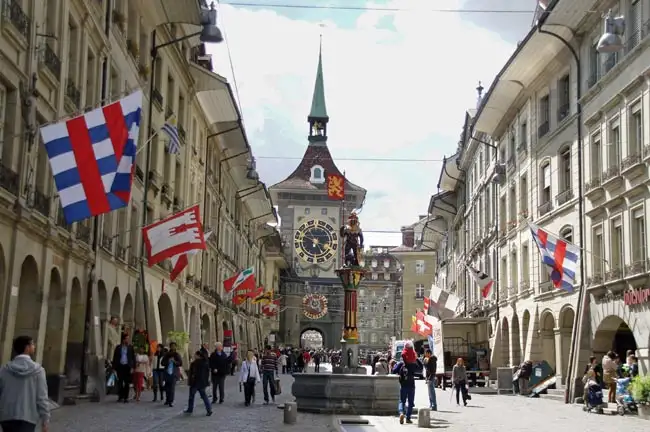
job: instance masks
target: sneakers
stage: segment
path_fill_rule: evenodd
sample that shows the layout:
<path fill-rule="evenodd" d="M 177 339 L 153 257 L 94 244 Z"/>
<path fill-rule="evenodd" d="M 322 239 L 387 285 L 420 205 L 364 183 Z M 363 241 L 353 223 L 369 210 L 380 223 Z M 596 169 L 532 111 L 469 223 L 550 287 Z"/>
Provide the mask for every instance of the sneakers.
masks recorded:
<path fill-rule="evenodd" d="M 409 417 L 407 420 L 406 418 L 406 423 L 408 424 L 412 424 L 413 422 Z"/>
<path fill-rule="evenodd" d="M 400 424 L 404 424 L 405 418 L 405 416 L 402 412 L 399 417 L 399 420 Z"/>
<path fill-rule="evenodd" d="M 208 417 L 212 415 L 214 413 L 212 411 L 208 411 L 206 414 L 207 417 L 208 415 Z"/>

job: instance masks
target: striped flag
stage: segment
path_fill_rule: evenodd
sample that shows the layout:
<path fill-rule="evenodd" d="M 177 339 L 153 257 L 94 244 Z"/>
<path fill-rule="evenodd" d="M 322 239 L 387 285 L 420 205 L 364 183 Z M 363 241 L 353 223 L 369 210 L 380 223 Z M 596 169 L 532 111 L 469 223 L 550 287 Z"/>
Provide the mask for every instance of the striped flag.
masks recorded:
<path fill-rule="evenodd" d="M 494 280 L 487 275 L 487 274 L 468 265 L 467 268 L 472 278 L 480 288 L 482 297 L 486 298 L 490 295 Z"/>
<path fill-rule="evenodd" d="M 163 132 L 169 137 L 170 143 L 169 141 L 168 154 L 176 154 L 180 153 L 180 139 L 178 130 L 173 119 L 170 119 L 162 126 L 161 131 Z"/>
<path fill-rule="evenodd" d="M 528 223 L 535 241 L 538 247 L 543 262 L 548 268 L 553 286 L 567 291 L 572 292 L 576 277 L 580 255 L 580 248 L 576 245 L 563 240 L 556 236 L 551 234 L 534 224 Z"/>

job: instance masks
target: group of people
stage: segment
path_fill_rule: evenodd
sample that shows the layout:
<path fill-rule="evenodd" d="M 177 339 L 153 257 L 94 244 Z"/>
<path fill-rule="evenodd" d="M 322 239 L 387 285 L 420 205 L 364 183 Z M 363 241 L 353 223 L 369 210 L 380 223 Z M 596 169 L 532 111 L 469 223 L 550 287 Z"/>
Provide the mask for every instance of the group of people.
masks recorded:
<path fill-rule="evenodd" d="M 279 359 L 283 374 L 286 374 L 306 372 L 309 365 L 313 363 L 315 372 L 320 372 L 320 367 L 321 363 L 327 363 L 333 360 L 336 356 L 336 352 L 332 350 L 319 350 L 299 349 L 285 348 L 280 350 L 279 351 Z"/>
<path fill-rule="evenodd" d="M 608 402 L 612 403 L 616 402 L 617 378 L 633 378 L 639 375 L 638 360 L 633 351 L 629 349 L 626 353 L 625 361 L 621 361 L 620 355 L 613 351 L 608 351 L 603 357 L 601 363 L 596 356 L 591 356 L 588 364 L 585 368 L 583 381 L 586 383 L 590 377 L 603 389 L 608 390 Z"/>

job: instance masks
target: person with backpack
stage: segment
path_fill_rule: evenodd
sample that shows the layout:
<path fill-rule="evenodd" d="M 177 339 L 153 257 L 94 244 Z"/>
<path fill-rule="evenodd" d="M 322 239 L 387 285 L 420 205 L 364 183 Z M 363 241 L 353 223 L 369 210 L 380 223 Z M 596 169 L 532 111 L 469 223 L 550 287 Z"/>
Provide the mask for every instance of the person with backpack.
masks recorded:
<path fill-rule="evenodd" d="M 400 400 L 398 408 L 400 421 L 400 424 L 404 424 L 405 420 L 407 424 L 413 423 L 411 417 L 413 412 L 415 395 L 415 375 L 418 370 L 417 355 L 414 350 L 413 343 L 408 340 L 402 352 L 402 360 L 396 363 L 392 370 L 392 374 L 397 374 L 399 378 L 400 388 Z"/>
<path fill-rule="evenodd" d="M 427 349 L 425 352 L 425 358 L 424 362 L 425 376 L 426 382 L 428 389 L 430 408 L 433 411 L 437 411 L 437 401 L 435 389 L 436 387 L 437 358 L 437 357 L 433 355 L 431 350 Z"/>

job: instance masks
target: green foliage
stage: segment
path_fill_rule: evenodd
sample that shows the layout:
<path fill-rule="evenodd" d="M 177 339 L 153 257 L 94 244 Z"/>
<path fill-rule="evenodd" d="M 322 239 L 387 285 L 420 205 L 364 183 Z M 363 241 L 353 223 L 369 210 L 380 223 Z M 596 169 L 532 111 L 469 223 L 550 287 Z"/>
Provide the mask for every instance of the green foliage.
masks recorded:
<path fill-rule="evenodd" d="M 644 404 L 650 404 L 650 376 L 638 376 L 633 378 L 630 385 L 630 391 L 633 398 L 636 402 Z"/>
<path fill-rule="evenodd" d="M 189 333 L 184 332 L 169 331 L 167 336 L 168 338 L 168 343 L 175 342 L 177 346 L 177 350 L 180 352 L 185 352 L 186 349 L 189 342 Z"/>

